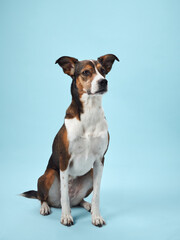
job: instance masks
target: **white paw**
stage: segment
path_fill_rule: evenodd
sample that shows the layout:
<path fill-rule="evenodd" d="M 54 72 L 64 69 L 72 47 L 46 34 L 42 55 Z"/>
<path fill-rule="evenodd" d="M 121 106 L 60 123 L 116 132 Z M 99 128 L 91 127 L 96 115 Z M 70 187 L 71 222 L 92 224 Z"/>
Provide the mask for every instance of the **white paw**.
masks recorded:
<path fill-rule="evenodd" d="M 83 199 L 80 203 L 80 207 L 81 206 L 86 209 L 86 210 L 90 212 L 91 210 L 91 204 L 88 202 L 84 200 Z"/>
<path fill-rule="evenodd" d="M 50 214 L 50 208 L 46 202 L 43 202 L 40 209 L 40 214 L 42 215 L 46 215 Z"/>
<path fill-rule="evenodd" d="M 106 224 L 104 220 L 101 216 L 92 215 L 92 224 L 96 226 L 101 227 Z"/>
<path fill-rule="evenodd" d="M 62 224 L 66 226 L 70 226 L 74 224 L 73 221 L 73 219 L 71 215 L 69 214 L 70 215 L 66 214 L 62 214 L 61 219 L 61 224 Z"/>
<path fill-rule="evenodd" d="M 88 202 L 84 202 L 83 206 L 86 210 L 90 212 L 91 210 L 91 204 Z"/>

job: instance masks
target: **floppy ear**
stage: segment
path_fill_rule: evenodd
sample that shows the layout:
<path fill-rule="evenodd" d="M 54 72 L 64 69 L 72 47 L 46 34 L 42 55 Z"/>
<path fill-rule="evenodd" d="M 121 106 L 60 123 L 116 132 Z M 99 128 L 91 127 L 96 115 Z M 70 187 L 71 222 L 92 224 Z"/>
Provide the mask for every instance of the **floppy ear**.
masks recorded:
<path fill-rule="evenodd" d="M 75 67 L 75 63 L 78 62 L 78 59 L 72 57 L 65 56 L 61 57 L 54 63 L 57 64 L 58 62 L 59 66 L 61 66 L 64 72 L 65 73 L 72 77 L 74 75 Z"/>
<path fill-rule="evenodd" d="M 97 59 L 105 69 L 106 73 L 106 74 L 110 71 L 115 60 L 119 61 L 119 60 L 115 55 L 111 54 L 107 54 L 107 55 L 102 56 Z"/>

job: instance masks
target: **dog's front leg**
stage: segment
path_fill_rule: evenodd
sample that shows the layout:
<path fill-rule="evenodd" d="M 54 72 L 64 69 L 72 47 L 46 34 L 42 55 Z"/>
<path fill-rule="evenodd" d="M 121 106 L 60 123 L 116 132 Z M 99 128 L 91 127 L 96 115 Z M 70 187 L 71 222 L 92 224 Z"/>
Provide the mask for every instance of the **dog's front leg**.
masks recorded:
<path fill-rule="evenodd" d="M 62 210 L 61 219 L 61 223 L 64 225 L 69 226 L 73 225 L 73 219 L 71 215 L 70 202 L 69 197 L 68 180 L 68 175 L 69 177 L 68 171 L 68 167 L 65 171 L 61 171 L 60 169 L 60 179 L 61 185 L 60 183 L 61 189 L 60 188 L 61 194 L 61 204 Z"/>
<path fill-rule="evenodd" d="M 103 218 L 101 217 L 99 208 L 100 194 L 100 185 L 102 176 L 103 168 L 103 163 L 99 160 L 98 160 L 94 162 L 93 169 L 93 190 L 92 205 L 91 210 L 92 218 L 92 222 L 95 226 L 99 226 L 100 227 L 106 224 Z"/>

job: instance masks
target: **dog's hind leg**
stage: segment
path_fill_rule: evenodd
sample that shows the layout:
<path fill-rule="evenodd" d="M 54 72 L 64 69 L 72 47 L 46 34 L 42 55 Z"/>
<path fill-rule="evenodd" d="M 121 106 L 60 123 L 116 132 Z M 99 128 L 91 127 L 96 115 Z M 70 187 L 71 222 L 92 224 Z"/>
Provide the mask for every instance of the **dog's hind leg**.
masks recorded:
<path fill-rule="evenodd" d="M 58 173 L 53 169 L 50 168 L 45 171 L 44 175 L 41 176 L 38 180 L 38 193 L 37 191 L 38 199 L 42 201 L 41 202 L 40 214 L 45 215 L 51 214 L 50 213 L 50 207 L 48 205 L 48 194 L 55 177 L 55 173 L 56 174 Z"/>

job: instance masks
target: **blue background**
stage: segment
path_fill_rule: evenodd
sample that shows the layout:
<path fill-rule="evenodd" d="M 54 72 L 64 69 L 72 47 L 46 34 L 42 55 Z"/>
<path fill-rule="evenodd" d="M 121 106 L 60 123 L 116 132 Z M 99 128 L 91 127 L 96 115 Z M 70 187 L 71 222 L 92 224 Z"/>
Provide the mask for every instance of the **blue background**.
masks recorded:
<path fill-rule="evenodd" d="M 1 50 L 0 67 L 1 84 L 0 91 L 0 102 L 1 106 L 0 117 L 1 137 L 0 148 L 1 152 L 0 167 L 0 204 L 1 208 L 0 227 L 0 239 L 4 240 L 17 239 L 29 240 L 36 239 L 108 239 L 117 238 L 123 240 L 180 240 L 180 92 L 180 53 L 179 49 L 180 37 L 179 25 L 180 21 L 180 2 L 173 0 L 129 1 L 106 1 L 102 0 L 80 1 L 40 1 L 0 0 L 0 46 Z M 32 189 L 36 189 L 36 183 L 39 176 L 43 174 L 49 158 L 53 139 L 63 122 L 64 114 L 71 100 L 70 91 L 70 78 L 55 64 L 55 60 L 64 55 L 75 57 L 80 60 L 87 59 L 94 59 L 108 53 L 112 53 L 118 56 L 121 62 L 115 62 L 112 70 L 107 77 L 109 81 L 109 92 L 104 96 L 103 104 L 110 131 L 111 141 L 106 158 L 101 191 L 101 212 L 107 223 L 102 229 L 96 228 L 91 224 L 91 215 L 81 208 L 72 208 L 72 214 L 76 223 L 72 228 L 66 228 L 60 224 L 61 209 L 52 209 L 52 215 L 44 217 L 39 214 L 40 205 L 38 201 L 26 199 L 18 196 L 21 192 Z"/>

